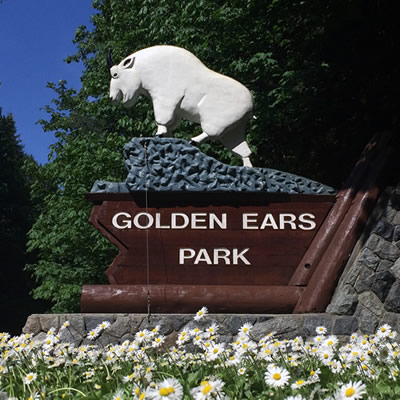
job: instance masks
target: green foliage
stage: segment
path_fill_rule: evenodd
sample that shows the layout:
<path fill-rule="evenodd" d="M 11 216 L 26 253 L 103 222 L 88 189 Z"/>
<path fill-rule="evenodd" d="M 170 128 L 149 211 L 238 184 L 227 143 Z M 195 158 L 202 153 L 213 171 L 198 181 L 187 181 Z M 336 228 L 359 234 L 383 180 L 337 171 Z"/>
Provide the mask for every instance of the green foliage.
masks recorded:
<path fill-rule="evenodd" d="M 26 155 L 25 155 L 19 138 L 16 132 L 15 123 L 12 115 L 2 116 L 2 110 L 0 107 L 0 202 L 1 206 L 0 223 L 1 244 L 7 241 L 18 243 L 24 240 L 20 236 L 21 232 L 26 231 L 31 221 L 28 219 L 32 217 L 28 212 L 29 207 L 29 189 L 22 168 Z"/>
<path fill-rule="evenodd" d="M 116 252 L 87 223 L 90 207 L 83 197 L 96 179 L 118 181 L 124 180 L 121 153 L 123 144 L 134 136 L 152 136 L 156 130 L 150 102 L 144 98 L 131 110 L 111 106 L 108 101 L 109 73 L 106 66 L 106 52 L 111 47 L 115 63 L 136 50 L 157 44 L 170 44 L 183 47 L 193 52 L 209 67 L 243 82 L 254 93 L 255 117 L 250 123 L 248 139 L 255 152 L 253 162 L 255 166 L 275 168 L 305 176 L 336 187 L 344 180 L 369 138 L 377 129 L 398 128 L 396 88 L 399 82 L 398 65 L 395 58 L 398 41 L 398 24 L 389 6 L 382 2 L 299 0 L 178 0 L 93 0 L 93 31 L 81 26 L 76 31 L 77 54 L 67 57 L 67 63 L 83 61 L 82 89 L 78 92 L 68 87 L 65 81 L 49 85 L 57 96 L 52 105 L 46 107 L 50 119 L 41 121 L 45 131 L 54 131 L 58 140 L 52 147 L 49 163 L 39 168 L 38 182 L 33 185 L 33 197 L 42 200 L 41 213 L 30 234 L 29 248 L 38 252 L 40 262 L 29 267 L 39 283 L 34 296 L 53 300 L 57 311 L 77 310 L 80 284 L 102 282 L 104 271 Z M 224 162 L 241 164 L 221 146 L 203 145 L 202 150 Z M 175 136 L 187 138 L 199 133 L 199 127 L 188 123 L 181 123 Z"/>
<path fill-rule="evenodd" d="M 3 317 L 0 323 L 0 329 L 5 328 L 19 333 L 22 325 L 25 321 L 27 311 L 30 307 L 28 294 L 30 283 L 23 271 L 24 266 L 29 260 L 25 250 L 27 239 L 27 233 L 32 225 L 34 218 L 34 209 L 29 197 L 29 186 L 33 177 L 25 172 L 23 168 L 24 162 L 35 164 L 31 157 L 25 154 L 16 131 L 14 119 L 11 114 L 4 116 L 0 107 L 0 248 L 3 283 L 0 298 L 0 311 Z"/>

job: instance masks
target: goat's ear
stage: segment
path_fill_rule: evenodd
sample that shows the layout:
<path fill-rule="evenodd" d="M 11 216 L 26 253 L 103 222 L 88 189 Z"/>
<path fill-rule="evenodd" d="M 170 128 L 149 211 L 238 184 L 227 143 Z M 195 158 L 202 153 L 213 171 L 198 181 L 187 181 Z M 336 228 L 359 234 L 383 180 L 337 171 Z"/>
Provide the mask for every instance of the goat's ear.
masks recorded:
<path fill-rule="evenodd" d="M 126 58 L 123 62 L 122 67 L 125 69 L 129 69 L 133 67 L 135 61 L 135 57 L 130 57 Z"/>

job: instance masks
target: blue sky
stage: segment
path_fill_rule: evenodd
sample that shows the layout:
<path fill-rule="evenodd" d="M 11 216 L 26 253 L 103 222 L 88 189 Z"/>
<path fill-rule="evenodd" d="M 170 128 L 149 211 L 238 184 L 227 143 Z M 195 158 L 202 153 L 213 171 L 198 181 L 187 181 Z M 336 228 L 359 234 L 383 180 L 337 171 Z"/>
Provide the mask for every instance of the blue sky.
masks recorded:
<path fill-rule="evenodd" d="M 0 2 L 0 106 L 4 115 L 13 114 L 16 123 L 17 131 L 24 147 L 25 152 L 33 155 L 36 160 L 41 163 L 47 163 L 48 147 L 55 140 L 53 134 L 43 132 L 41 126 L 35 123 L 42 118 L 47 118 L 47 114 L 40 109 L 51 102 L 56 96 L 54 91 L 45 87 L 48 82 L 57 82 L 64 79 L 68 81 L 68 86 L 77 89 L 81 87 L 80 80 L 82 65 L 74 63 L 68 64 L 62 61 L 68 56 L 76 53 L 76 47 L 72 42 L 76 28 L 81 25 L 85 25 L 91 30 L 90 16 L 95 12 L 91 5 L 93 0 L 4 0 Z"/>

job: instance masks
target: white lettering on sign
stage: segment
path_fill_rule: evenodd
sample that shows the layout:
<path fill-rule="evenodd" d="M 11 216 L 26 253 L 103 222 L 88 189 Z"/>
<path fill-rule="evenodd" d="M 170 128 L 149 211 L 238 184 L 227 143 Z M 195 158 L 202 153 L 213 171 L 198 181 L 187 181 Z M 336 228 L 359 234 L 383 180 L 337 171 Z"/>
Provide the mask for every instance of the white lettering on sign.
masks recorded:
<path fill-rule="evenodd" d="M 133 216 L 126 212 L 119 212 L 114 215 L 112 219 L 112 225 L 118 229 L 130 229 L 134 228 L 143 230 L 154 227 L 156 229 L 191 229 L 196 230 L 215 229 L 228 230 L 228 221 L 226 212 L 220 214 L 203 212 L 201 213 L 191 213 L 187 214 L 179 212 L 164 215 L 156 212 L 154 216 L 151 213 L 145 212 L 138 213 Z M 311 213 L 303 213 L 299 215 L 291 213 L 282 213 L 276 214 L 268 213 L 264 214 L 254 213 L 242 213 L 241 224 L 242 229 L 247 230 L 303 230 L 308 231 L 316 228 L 315 215 Z"/>
<path fill-rule="evenodd" d="M 278 228 L 278 225 L 277 225 L 273 216 L 271 215 L 273 214 L 266 214 L 262 223 L 260 227 L 260 229 L 265 229 L 269 227 L 270 227 L 275 230 L 279 229 Z"/>
<path fill-rule="evenodd" d="M 132 225 L 131 219 L 120 219 L 120 217 L 132 218 L 131 217 L 131 215 L 127 213 L 123 212 L 118 212 L 120 213 L 115 214 L 112 219 L 112 225 L 118 229 L 129 229 L 133 226 Z M 122 222 L 122 226 L 121 224 Z"/>
<path fill-rule="evenodd" d="M 249 250 L 249 248 L 244 249 L 239 251 L 236 247 L 231 250 L 226 248 L 216 248 L 211 251 L 203 248 L 197 252 L 191 248 L 179 248 L 179 264 L 182 265 L 187 261 L 191 260 L 193 264 L 198 265 L 196 264 L 205 263 L 209 265 L 218 265 L 222 264 L 229 265 L 237 265 L 242 264 L 247 265 L 251 265 L 250 261 L 244 256 Z"/>
<path fill-rule="evenodd" d="M 141 213 L 136 214 L 133 220 L 133 225 L 140 229 L 147 229 L 151 227 L 153 225 L 154 221 L 154 217 L 150 214 L 145 212 L 141 212 Z M 147 224 L 143 225 L 141 221 L 140 223 L 140 219 L 146 222 L 147 219 Z M 140 218 L 143 217 L 145 218 Z"/>
<path fill-rule="evenodd" d="M 312 230 L 316 228 L 315 216 L 310 213 L 303 213 L 298 218 L 295 214 L 289 213 L 281 213 L 276 216 L 270 213 L 265 214 L 263 218 L 257 213 L 244 213 L 242 216 L 242 228 L 248 230 L 266 230 L 264 229 L 283 230 L 287 229 L 294 230 Z"/>
<path fill-rule="evenodd" d="M 301 224 L 299 224 L 299 228 L 303 230 L 311 230 L 315 229 L 316 225 L 315 220 L 314 222 L 315 216 L 312 214 L 308 213 L 304 213 L 299 216 L 299 221 L 303 223 Z"/>
<path fill-rule="evenodd" d="M 172 213 L 171 216 L 171 228 L 174 229 L 182 229 L 186 228 L 189 224 L 189 218 L 186 214 L 182 213 Z"/>
<path fill-rule="evenodd" d="M 243 229 L 258 229 L 258 226 L 256 225 L 252 225 L 257 223 L 257 218 L 252 218 L 254 217 L 258 217 L 258 213 L 244 213 L 242 216 L 242 223 Z"/>
<path fill-rule="evenodd" d="M 112 221 L 113 226 L 118 229 L 130 229 L 134 227 L 138 229 L 148 229 L 152 227 L 159 229 L 183 229 L 187 228 L 194 229 L 227 229 L 227 214 L 225 213 L 218 215 L 214 213 L 190 213 L 189 216 L 184 213 L 172 213 L 169 215 L 162 215 L 162 213 L 155 213 L 155 216 L 147 212 L 142 212 L 135 214 L 132 218 L 132 215 L 126 212 L 119 212 L 113 216 Z"/>

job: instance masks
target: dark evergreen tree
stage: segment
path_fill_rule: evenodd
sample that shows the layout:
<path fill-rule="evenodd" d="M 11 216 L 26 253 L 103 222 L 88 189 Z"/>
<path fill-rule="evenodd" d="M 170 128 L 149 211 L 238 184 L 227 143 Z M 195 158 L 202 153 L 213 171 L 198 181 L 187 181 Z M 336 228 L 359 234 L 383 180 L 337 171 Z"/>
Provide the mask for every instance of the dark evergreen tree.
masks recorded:
<path fill-rule="evenodd" d="M 35 310 L 36 305 L 28 294 L 33 286 L 28 274 L 24 272 L 25 263 L 32 260 L 32 254 L 29 258 L 26 252 L 27 233 L 31 227 L 34 219 L 34 214 L 29 192 L 31 179 L 23 169 L 25 161 L 35 165 L 32 158 L 25 154 L 16 131 L 14 119 L 11 114 L 4 116 L 0 107 L 0 253 L 1 261 L 0 310 L 2 316 L 0 324 L 0 331 L 10 331 L 18 335 L 28 315 Z"/>

